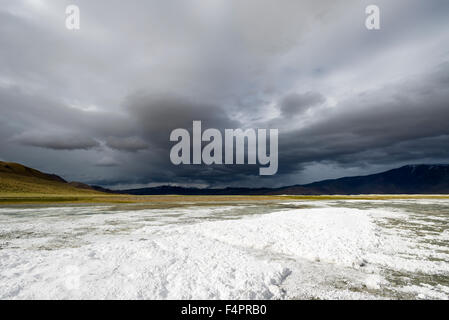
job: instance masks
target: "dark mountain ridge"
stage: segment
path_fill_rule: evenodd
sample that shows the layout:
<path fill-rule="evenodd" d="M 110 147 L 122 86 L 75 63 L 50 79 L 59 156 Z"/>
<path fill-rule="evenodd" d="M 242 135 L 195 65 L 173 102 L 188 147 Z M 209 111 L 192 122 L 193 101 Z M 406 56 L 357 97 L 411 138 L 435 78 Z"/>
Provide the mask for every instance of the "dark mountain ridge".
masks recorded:
<path fill-rule="evenodd" d="M 167 194 L 190 195 L 278 195 L 282 194 L 291 195 L 346 195 L 369 194 L 449 194 L 449 164 L 421 164 L 419 165 L 408 165 L 380 173 L 363 176 L 346 177 L 321 181 L 303 185 L 297 185 L 278 188 L 234 188 L 212 189 L 189 188 L 174 186 L 163 186 L 148 188 L 123 190 L 117 192 L 136 195 L 162 195 Z"/>
<path fill-rule="evenodd" d="M 48 174 L 16 163 L 0 162 L 0 191 L 7 192 L 14 192 L 31 190 L 35 192 L 41 191 L 43 187 L 51 187 L 48 192 L 58 191 L 58 187 L 68 191 L 73 190 L 138 195 L 167 195 L 171 194 L 184 195 L 307 195 L 347 195 L 370 194 L 449 194 L 449 164 L 432 164 L 410 165 L 371 175 L 348 177 L 320 181 L 308 184 L 288 186 L 277 188 L 224 188 L 220 189 L 206 188 L 190 188 L 175 186 L 160 186 L 156 187 L 115 191 L 78 182 L 69 182 L 54 174 Z"/>

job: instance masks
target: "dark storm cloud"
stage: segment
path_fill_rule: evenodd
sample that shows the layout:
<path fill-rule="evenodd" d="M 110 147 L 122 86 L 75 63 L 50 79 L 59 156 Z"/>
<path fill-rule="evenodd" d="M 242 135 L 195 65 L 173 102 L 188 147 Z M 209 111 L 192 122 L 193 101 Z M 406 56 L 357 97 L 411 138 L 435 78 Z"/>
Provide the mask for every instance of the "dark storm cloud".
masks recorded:
<path fill-rule="evenodd" d="M 106 145 L 110 148 L 118 150 L 126 151 L 131 152 L 138 152 L 136 151 L 144 150 L 148 148 L 148 144 L 140 138 L 138 137 L 127 137 L 123 138 L 117 137 L 109 137 L 106 141 Z"/>
<path fill-rule="evenodd" d="M 281 112 L 283 117 L 287 117 L 299 115 L 307 110 L 312 107 L 316 106 L 325 102 L 325 98 L 319 93 L 315 92 L 307 92 L 302 94 L 294 93 L 290 94 L 286 96 L 281 100 L 280 107 Z"/>
<path fill-rule="evenodd" d="M 100 159 L 95 163 L 96 166 L 101 167 L 116 167 L 120 165 L 120 163 L 114 159 L 110 157 L 104 157 Z"/>
<path fill-rule="evenodd" d="M 412 81 L 408 81 L 394 87 L 386 87 L 370 92 L 365 92 L 344 102 L 338 107 L 322 109 L 318 120 L 313 124 L 304 128 L 286 133 L 281 140 L 283 145 L 281 148 L 282 170 L 293 170 L 297 164 L 313 161 L 328 160 L 343 164 L 349 162 L 353 164 L 365 162 L 369 163 L 402 161 L 408 158 L 411 160 L 428 158 L 445 159 L 449 158 L 449 152 L 443 142 L 449 134 L 449 128 L 447 124 L 449 120 L 449 89 L 442 74 L 449 73 L 449 64 L 445 63 L 440 65 L 432 72 Z"/>
<path fill-rule="evenodd" d="M 99 146 L 98 141 L 88 137 L 84 137 L 77 134 L 73 134 L 63 135 L 60 133 L 49 135 L 42 134 L 41 132 L 26 132 L 12 138 L 12 142 L 17 142 L 21 144 L 36 147 L 58 150 L 72 150 L 83 149 L 87 150 Z"/>
<path fill-rule="evenodd" d="M 175 143 L 169 141 L 170 134 L 174 129 L 183 128 L 191 132 L 193 121 L 200 120 L 202 124 L 202 130 L 209 128 L 215 128 L 221 130 L 239 128 L 243 125 L 238 121 L 230 118 L 225 108 L 205 102 L 195 101 L 191 98 L 174 94 L 158 94 L 148 95 L 144 93 L 137 93 L 128 97 L 125 101 L 125 108 L 130 116 L 136 123 L 135 129 L 139 131 L 141 137 L 147 145 L 147 150 L 136 156 L 134 160 L 140 164 L 133 168 L 138 174 L 130 172 L 130 176 L 139 176 L 132 181 L 135 184 L 142 184 L 150 182 L 157 182 L 196 183 L 209 184 L 212 174 L 217 183 L 229 181 L 229 175 L 242 176 L 249 174 L 254 174 L 258 172 L 256 167 L 241 166 L 238 169 L 232 166 L 207 166 L 203 165 L 187 166 L 176 166 L 172 164 L 169 157 L 171 148 Z"/>
<path fill-rule="evenodd" d="M 31 128 L 38 129 L 32 131 L 52 132 L 59 130 L 64 132 L 69 129 L 74 132 L 93 133 L 104 136 L 110 135 L 121 136 L 130 136 L 134 131 L 132 122 L 126 114 L 115 112 L 108 112 L 104 110 L 89 110 L 80 106 L 71 105 L 65 101 L 51 96 L 45 96 L 40 93 L 30 93 L 16 86 L 12 86 L 4 88 L 0 87 L 0 109 L 2 116 L 0 120 L 5 126 L 9 126 L 14 131 L 27 131 Z"/>
<path fill-rule="evenodd" d="M 406 164 L 419 162 L 430 163 L 446 163 L 449 155 L 447 149 L 441 146 L 447 145 L 449 142 L 449 135 L 445 135 L 441 136 L 425 138 L 401 142 L 384 147 L 370 149 L 356 153 L 339 156 L 339 163 L 344 166 L 353 165 L 358 162 L 359 165 L 366 164 L 373 164 L 387 165 L 393 162 Z"/>
<path fill-rule="evenodd" d="M 232 120 L 222 106 L 210 104 L 203 101 L 196 101 L 191 98 L 178 96 L 175 94 L 160 94 L 154 95 L 138 94 L 134 94 L 127 99 L 126 108 L 129 113 L 135 120 L 141 133 L 151 145 L 161 148 L 167 148 L 170 134 L 172 130 L 179 128 L 192 129 L 192 121 L 201 120 L 204 128 L 215 128 L 219 129 L 230 128 L 238 128 L 242 125 L 236 120 Z"/>
<path fill-rule="evenodd" d="M 359 167 L 365 170 L 412 162 L 449 161 L 447 149 L 448 136 L 449 32 L 447 16 L 448 2 L 443 0 L 423 1 L 419 0 L 375 1 L 381 8 L 381 31 L 370 32 L 364 28 L 365 8 L 372 1 L 344 0 L 309 1 L 287 0 L 135 1 L 77 0 L 81 13 L 81 30 L 72 33 L 64 28 L 64 7 L 74 1 L 3 0 L 0 14 L 0 158 L 19 162 L 61 174 L 70 179 L 106 185 L 184 184 L 221 186 L 230 185 L 266 186 L 302 182 L 295 179 L 303 172 L 317 178 L 325 178 L 308 167 L 321 165 L 322 172 L 343 174 L 345 168 Z M 272 177 L 258 177 L 258 166 L 173 166 L 169 159 L 171 130 L 178 128 L 190 129 L 194 120 L 201 120 L 204 128 L 279 128 L 279 174 Z"/>

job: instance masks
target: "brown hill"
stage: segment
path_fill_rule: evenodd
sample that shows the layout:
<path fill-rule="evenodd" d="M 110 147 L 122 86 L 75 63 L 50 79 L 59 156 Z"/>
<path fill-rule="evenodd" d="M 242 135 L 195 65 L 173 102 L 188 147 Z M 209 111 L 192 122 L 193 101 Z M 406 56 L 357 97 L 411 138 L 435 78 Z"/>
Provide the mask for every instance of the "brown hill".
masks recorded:
<path fill-rule="evenodd" d="M 57 195 L 62 194 L 102 194 L 89 186 L 79 183 L 68 183 L 62 178 L 54 174 L 48 174 L 22 165 L 17 163 L 5 162 L 0 161 L 0 193 L 5 194 L 28 194 L 32 193 L 39 194 L 53 194 Z"/>

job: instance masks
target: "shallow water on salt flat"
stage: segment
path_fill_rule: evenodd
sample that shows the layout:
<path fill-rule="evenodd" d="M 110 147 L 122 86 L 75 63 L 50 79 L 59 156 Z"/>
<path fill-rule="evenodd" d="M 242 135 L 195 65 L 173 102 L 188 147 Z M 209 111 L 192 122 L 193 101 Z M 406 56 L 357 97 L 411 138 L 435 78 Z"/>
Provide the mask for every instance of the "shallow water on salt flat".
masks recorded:
<path fill-rule="evenodd" d="M 357 200 L 337 201 L 286 201 L 214 203 L 185 203 L 138 205 L 80 206 L 17 206 L 0 208 L 0 299 L 208 299 L 449 299 L 449 200 L 396 200 L 374 201 Z"/>

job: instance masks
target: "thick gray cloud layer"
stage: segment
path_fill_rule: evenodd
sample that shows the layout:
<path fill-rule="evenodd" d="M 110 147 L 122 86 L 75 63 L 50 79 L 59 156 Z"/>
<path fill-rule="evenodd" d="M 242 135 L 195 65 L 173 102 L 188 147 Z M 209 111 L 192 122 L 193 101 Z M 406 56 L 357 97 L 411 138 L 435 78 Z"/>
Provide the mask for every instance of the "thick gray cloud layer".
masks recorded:
<path fill-rule="evenodd" d="M 314 92 L 307 92 L 303 94 L 293 93 L 288 95 L 282 99 L 280 108 L 283 116 L 287 117 L 300 115 L 304 112 L 313 107 L 325 102 L 325 98 L 321 94 Z"/>
<path fill-rule="evenodd" d="M 273 0 L 111 1 L 102 0 L 88 1 L 3 0 L 0 14 L 0 159 L 24 163 L 45 171 L 57 172 L 68 179 L 119 187 L 172 183 L 177 184 L 222 186 L 227 185 L 270 186 L 303 182 L 349 174 L 368 173 L 408 163 L 449 161 L 449 23 L 447 19 L 449 4 L 446 0 L 423 1 L 419 0 L 375 1 L 381 9 L 381 30 L 369 31 L 364 27 L 365 7 L 373 1 L 327 0 L 323 1 Z M 201 120 L 205 128 L 279 128 L 279 174 L 271 177 L 258 177 L 258 166 L 173 166 L 169 159 L 169 133 L 176 128 L 191 128 L 193 120 Z M 76 3 L 81 9 L 81 31 L 70 31 L 65 28 L 65 6 Z"/>

